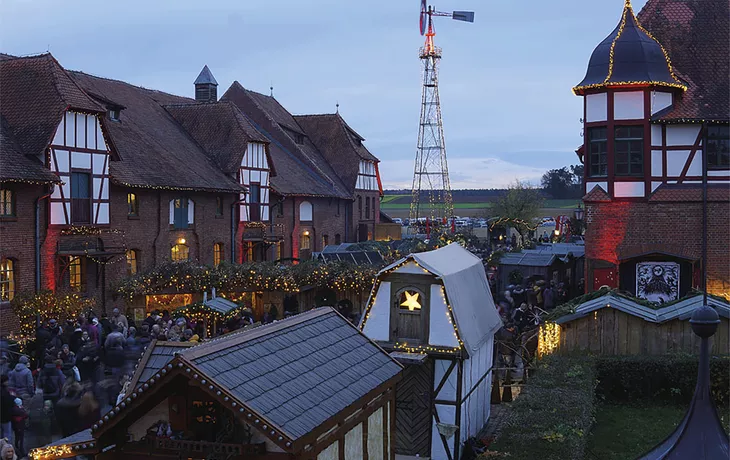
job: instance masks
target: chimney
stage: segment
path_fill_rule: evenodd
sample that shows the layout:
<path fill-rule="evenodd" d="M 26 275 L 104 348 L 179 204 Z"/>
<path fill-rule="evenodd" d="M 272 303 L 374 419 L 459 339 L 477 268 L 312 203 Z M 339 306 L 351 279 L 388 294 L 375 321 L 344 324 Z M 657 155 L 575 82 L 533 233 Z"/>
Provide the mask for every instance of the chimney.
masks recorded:
<path fill-rule="evenodd" d="M 195 88 L 195 98 L 197 102 L 217 102 L 217 82 L 206 64 L 194 82 Z"/>

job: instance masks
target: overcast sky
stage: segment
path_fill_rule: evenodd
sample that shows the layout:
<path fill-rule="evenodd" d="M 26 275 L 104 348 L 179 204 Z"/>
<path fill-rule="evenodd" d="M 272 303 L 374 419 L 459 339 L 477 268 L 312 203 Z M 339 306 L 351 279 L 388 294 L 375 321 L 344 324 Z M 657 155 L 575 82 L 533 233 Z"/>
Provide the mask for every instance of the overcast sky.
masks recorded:
<path fill-rule="evenodd" d="M 275 96 L 291 113 L 334 113 L 337 101 L 344 119 L 366 139 L 366 146 L 382 160 L 380 172 L 385 186 L 410 188 L 421 99 L 421 66 L 417 52 L 423 41 L 418 30 L 418 0 L 244 0 L 164 1 L 0 0 L 0 51 L 20 56 L 50 50 L 64 67 L 181 95 L 193 96 L 193 81 L 206 63 L 218 81 L 220 96 L 235 79 L 247 88 L 267 94 L 273 84 Z M 452 188 L 500 188 L 519 178 L 537 183 L 544 170 L 578 163 L 574 151 L 582 142 L 580 135 L 581 100 L 570 89 L 582 79 L 592 50 L 619 22 L 624 0 L 433 0 L 438 10 L 475 10 L 474 25 L 438 17 L 436 43 L 443 48 L 440 78 L 441 101 Z M 646 0 L 634 0 L 634 9 L 638 12 Z"/>

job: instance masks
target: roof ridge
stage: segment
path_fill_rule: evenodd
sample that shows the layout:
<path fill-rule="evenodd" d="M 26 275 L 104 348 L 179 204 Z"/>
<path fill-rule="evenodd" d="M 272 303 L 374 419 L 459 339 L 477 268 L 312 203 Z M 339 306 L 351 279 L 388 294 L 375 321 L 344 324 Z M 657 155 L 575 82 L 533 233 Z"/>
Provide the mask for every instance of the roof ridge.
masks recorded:
<path fill-rule="evenodd" d="M 303 312 L 296 315 L 253 328 L 246 329 L 246 328 L 240 330 L 203 343 L 193 348 L 188 353 L 183 353 L 183 357 L 191 361 L 206 355 L 228 348 L 225 344 L 243 335 L 248 335 L 242 340 L 236 341 L 232 346 L 241 344 L 300 324 L 310 319 L 337 312 L 331 307 L 320 307 Z"/>
<path fill-rule="evenodd" d="M 68 72 L 74 74 L 79 74 L 98 79 L 112 82 L 121 83 L 125 85 L 145 91 L 174 97 L 188 99 L 191 103 L 196 102 L 194 98 L 179 95 L 155 89 L 145 87 L 140 85 L 136 85 L 123 80 L 113 78 L 105 77 L 93 74 L 84 71 L 78 70 L 65 70 Z M 158 103 L 160 106 L 164 105 Z"/>
<path fill-rule="evenodd" d="M 59 88 L 58 72 L 60 71 L 70 82 L 74 87 L 80 91 L 82 95 L 86 97 L 89 101 L 91 103 L 99 108 L 101 113 L 105 111 L 103 107 L 97 102 L 85 91 L 80 87 L 77 83 L 68 73 L 68 72 L 50 52 L 46 55 L 50 58 L 49 63 L 50 69 L 54 84 L 54 87 L 60 98 L 68 107 L 74 107 L 66 100 L 65 96 Z"/>

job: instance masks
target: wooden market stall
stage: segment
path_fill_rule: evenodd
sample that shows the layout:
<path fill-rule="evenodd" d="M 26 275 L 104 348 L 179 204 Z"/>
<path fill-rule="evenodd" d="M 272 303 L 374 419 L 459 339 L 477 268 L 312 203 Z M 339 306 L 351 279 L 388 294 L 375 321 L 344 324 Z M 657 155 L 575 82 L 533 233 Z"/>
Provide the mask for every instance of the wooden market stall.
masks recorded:
<path fill-rule="evenodd" d="M 489 419 L 494 334 L 503 325 L 494 303 L 481 259 L 455 243 L 432 251 L 412 254 L 383 269 L 377 276 L 360 329 L 407 366 L 397 390 L 395 452 L 404 455 L 416 455 L 438 459 L 459 459 L 462 443 L 479 432 Z"/>

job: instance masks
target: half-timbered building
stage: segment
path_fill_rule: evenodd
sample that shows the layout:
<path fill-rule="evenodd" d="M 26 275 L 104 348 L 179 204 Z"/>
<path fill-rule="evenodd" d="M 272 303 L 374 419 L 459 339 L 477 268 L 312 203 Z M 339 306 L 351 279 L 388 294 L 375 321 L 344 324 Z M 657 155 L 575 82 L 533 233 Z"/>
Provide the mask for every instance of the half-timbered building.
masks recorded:
<path fill-rule="evenodd" d="M 503 325 L 494 303 L 481 259 L 455 243 L 433 251 L 412 254 L 383 269 L 378 275 L 359 328 L 365 335 L 374 340 L 406 366 L 402 380 L 397 389 L 394 449 L 397 454 L 449 460 L 460 458 L 462 445 L 469 438 L 477 435 L 489 419 L 494 334 Z"/>
<path fill-rule="evenodd" d="M 586 289 L 590 291 L 603 286 L 617 287 L 651 300 L 671 301 L 687 294 L 691 288 L 701 287 L 703 182 L 707 182 L 708 256 L 708 292 L 730 296 L 730 244 L 727 236 L 730 202 L 730 92 L 728 88 L 730 44 L 728 2 L 723 0 L 649 0 L 637 17 L 630 2 L 626 0 L 617 27 L 593 51 L 585 77 L 573 90 L 584 99 L 584 144 L 577 152 L 585 165 L 586 243 Z"/>
<path fill-rule="evenodd" d="M 189 347 L 156 343 L 151 344 L 138 366 L 133 387 L 127 390 L 117 405 L 88 430 L 33 451 L 34 458 L 50 459 L 67 458 L 82 454 L 99 459 L 134 458 L 138 459 L 179 458 L 282 459 L 356 460 L 369 459 L 391 460 L 395 458 L 394 445 L 395 388 L 403 367 L 329 306 L 307 312 L 270 324 L 227 335 L 207 343 Z"/>

